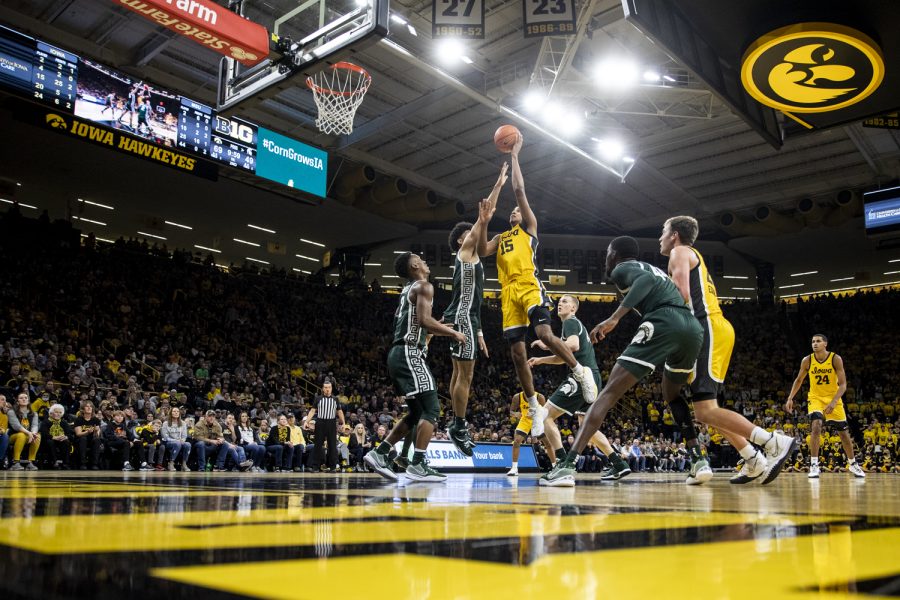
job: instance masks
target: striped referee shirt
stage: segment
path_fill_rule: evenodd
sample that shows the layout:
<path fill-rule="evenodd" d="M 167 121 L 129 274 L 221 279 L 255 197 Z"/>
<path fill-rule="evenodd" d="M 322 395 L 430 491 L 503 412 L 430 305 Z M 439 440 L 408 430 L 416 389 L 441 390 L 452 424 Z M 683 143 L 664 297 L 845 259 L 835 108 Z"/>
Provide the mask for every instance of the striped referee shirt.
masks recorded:
<path fill-rule="evenodd" d="M 336 419 L 336 414 L 339 407 L 337 399 L 332 396 L 327 397 L 323 396 L 320 396 L 316 405 L 316 419 L 331 420 Z"/>

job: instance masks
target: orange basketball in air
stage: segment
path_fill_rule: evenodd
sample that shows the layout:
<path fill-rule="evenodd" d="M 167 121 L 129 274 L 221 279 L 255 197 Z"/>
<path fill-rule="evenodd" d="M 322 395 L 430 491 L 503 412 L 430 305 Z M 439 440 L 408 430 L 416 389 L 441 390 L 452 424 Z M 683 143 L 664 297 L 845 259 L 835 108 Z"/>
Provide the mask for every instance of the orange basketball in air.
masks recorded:
<path fill-rule="evenodd" d="M 519 131 L 514 125 L 506 124 L 498 128 L 494 135 L 494 142 L 497 149 L 501 152 L 506 153 L 510 153 L 517 140 L 517 136 L 521 135 Z"/>

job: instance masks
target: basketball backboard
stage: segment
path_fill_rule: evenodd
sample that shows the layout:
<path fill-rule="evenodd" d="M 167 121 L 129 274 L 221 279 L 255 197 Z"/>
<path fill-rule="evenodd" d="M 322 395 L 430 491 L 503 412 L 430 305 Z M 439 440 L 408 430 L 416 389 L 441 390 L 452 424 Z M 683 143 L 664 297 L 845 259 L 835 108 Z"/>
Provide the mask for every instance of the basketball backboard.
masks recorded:
<path fill-rule="evenodd" d="M 332 63 L 339 61 L 353 50 L 358 50 L 384 37 L 388 33 L 389 0 L 306 0 L 288 2 L 282 1 L 265 2 L 265 10 L 259 12 L 273 16 L 270 23 L 261 23 L 269 29 L 275 50 L 267 60 L 253 67 L 245 68 L 233 58 L 225 57 L 220 62 L 217 99 L 217 110 L 226 112 L 241 102 L 294 76 L 314 71 L 316 66 L 325 61 Z M 257 0 L 245 0 L 241 9 L 245 15 Z"/>

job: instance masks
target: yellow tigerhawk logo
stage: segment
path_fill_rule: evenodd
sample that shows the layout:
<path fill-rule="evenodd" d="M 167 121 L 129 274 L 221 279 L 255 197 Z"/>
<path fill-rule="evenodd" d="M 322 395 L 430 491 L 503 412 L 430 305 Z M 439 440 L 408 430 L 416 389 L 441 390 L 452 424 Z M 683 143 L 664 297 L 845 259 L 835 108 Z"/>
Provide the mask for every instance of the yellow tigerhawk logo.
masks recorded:
<path fill-rule="evenodd" d="M 748 93 L 762 104 L 787 112 L 806 113 L 826 112 L 843 108 L 861 101 L 877 89 L 883 80 L 885 69 L 881 50 L 868 36 L 856 30 L 830 23 L 805 23 L 779 29 L 762 36 L 747 49 L 742 62 L 741 79 Z"/>
<path fill-rule="evenodd" d="M 238 60 L 255 60 L 258 58 L 256 54 L 248 52 L 241 48 L 232 46 L 230 50 L 232 57 Z"/>
<path fill-rule="evenodd" d="M 50 127 L 60 129 L 68 130 L 68 126 L 66 121 L 60 116 L 54 113 L 48 113 L 45 118 L 46 122 Z"/>

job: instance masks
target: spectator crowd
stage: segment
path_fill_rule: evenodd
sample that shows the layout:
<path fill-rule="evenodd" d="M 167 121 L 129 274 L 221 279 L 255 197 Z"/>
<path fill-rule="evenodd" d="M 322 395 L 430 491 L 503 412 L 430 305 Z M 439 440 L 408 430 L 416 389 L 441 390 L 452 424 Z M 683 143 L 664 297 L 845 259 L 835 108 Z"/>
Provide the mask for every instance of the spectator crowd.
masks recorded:
<path fill-rule="evenodd" d="M 327 285 L 323 277 L 301 278 L 279 270 L 260 272 L 252 267 L 219 268 L 207 257 L 132 240 L 100 245 L 91 236 L 81 241 L 44 221 L 32 221 L 7 212 L 0 225 L 0 466 L 11 469 L 96 469 L 289 471 L 362 469 L 362 454 L 379 443 L 404 411 L 404 399 L 395 395 L 384 366 L 397 296 L 351 286 Z M 891 346 L 892 333 L 900 330 L 899 291 L 831 295 L 767 307 L 748 302 L 725 305 L 725 313 L 736 329 L 737 343 L 720 403 L 766 428 L 797 436 L 802 446 L 790 469 L 806 469 L 809 426 L 803 408 L 787 415 L 783 405 L 812 333 L 825 333 L 846 364 L 848 389 L 844 399 L 861 465 L 868 471 L 900 472 L 897 456 L 900 427 L 900 357 Z M 682 471 L 690 467 L 679 431 L 661 399 L 659 375 L 651 375 L 611 413 L 604 431 L 635 471 Z M 500 307 L 491 299 L 484 304 L 482 322 L 491 357 L 479 358 L 467 416 L 475 441 L 511 442 L 514 426 L 509 399 L 517 390 L 515 374 L 501 335 Z M 308 415 L 324 381 L 333 381 L 345 420 L 338 424 L 338 464 L 325 464 Z M 595 349 L 604 378 L 639 321 L 634 315 Z M 716 430 L 700 426 L 700 435 L 714 466 L 731 468 L 738 455 Z M 446 340 L 433 341 L 428 361 L 445 397 L 452 369 Z M 838 436 L 824 432 L 819 462 L 824 470 L 841 471 L 845 466 Z M 578 316 L 589 328 L 611 314 L 615 303 L 582 302 Z M 535 386 L 548 396 L 565 374 L 561 367 L 539 367 L 535 372 Z M 600 471 L 606 458 L 589 446 L 578 466 L 584 471 Z M 559 421 L 567 450 L 579 425 L 576 418 Z M 450 412 L 447 400 L 436 435 L 444 440 Z M 436 312 L 449 302 L 449 291 L 439 289 L 434 302 Z"/>

